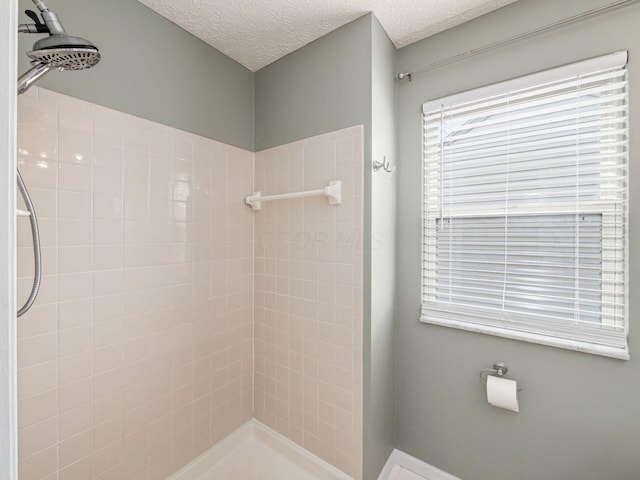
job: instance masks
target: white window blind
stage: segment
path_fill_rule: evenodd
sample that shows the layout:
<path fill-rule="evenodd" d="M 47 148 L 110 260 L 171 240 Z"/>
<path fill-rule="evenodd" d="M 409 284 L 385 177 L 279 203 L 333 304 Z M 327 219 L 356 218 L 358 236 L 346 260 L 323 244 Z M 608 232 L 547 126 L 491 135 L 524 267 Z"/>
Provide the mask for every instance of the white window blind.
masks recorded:
<path fill-rule="evenodd" d="M 627 278 L 627 105 L 626 52 L 620 52 L 423 104 L 424 136 L 422 321 L 627 359 Z"/>

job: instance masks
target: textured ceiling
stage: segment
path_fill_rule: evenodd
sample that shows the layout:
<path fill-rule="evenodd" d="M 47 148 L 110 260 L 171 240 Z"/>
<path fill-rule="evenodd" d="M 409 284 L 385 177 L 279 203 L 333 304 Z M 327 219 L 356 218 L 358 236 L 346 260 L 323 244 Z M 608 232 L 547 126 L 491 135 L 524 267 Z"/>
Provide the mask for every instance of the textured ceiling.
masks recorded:
<path fill-rule="evenodd" d="M 257 70 L 270 63 L 368 12 L 374 12 L 395 45 L 399 48 L 511 3 L 517 0 L 138 0 L 141 2 L 253 71 Z"/>

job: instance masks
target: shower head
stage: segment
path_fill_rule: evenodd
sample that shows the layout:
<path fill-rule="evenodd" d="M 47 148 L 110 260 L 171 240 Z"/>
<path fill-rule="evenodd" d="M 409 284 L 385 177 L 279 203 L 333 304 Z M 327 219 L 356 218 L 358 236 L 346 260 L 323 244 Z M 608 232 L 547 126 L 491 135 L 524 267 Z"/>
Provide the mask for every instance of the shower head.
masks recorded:
<path fill-rule="evenodd" d="M 45 64 L 53 68 L 60 68 L 66 70 L 81 70 L 93 67 L 99 62 L 101 57 L 97 48 L 90 42 L 82 38 L 70 36 L 66 35 L 52 35 L 37 41 L 34 45 L 32 51 L 27 52 L 28 56 L 38 63 Z"/>
<path fill-rule="evenodd" d="M 67 34 L 56 14 L 48 9 L 42 0 L 32 0 L 40 11 L 44 23 L 40 22 L 38 15 L 34 11 L 27 10 L 26 14 L 35 22 L 31 24 L 23 24 L 19 26 L 19 32 L 28 33 L 48 33 L 49 36 L 38 40 L 27 54 L 32 60 L 34 67 L 19 78 L 18 83 L 18 94 L 23 93 L 34 83 L 52 69 L 65 70 L 81 70 L 93 67 L 100 61 L 101 56 L 97 47 L 87 40 Z"/>

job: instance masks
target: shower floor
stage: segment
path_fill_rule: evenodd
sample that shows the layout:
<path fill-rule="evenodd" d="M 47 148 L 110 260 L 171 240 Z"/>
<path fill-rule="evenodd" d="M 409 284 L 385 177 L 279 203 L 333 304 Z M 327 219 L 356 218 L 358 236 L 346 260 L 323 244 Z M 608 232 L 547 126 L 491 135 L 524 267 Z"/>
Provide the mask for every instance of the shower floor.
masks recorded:
<path fill-rule="evenodd" d="M 251 421 L 170 478 L 170 480 L 338 480 L 352 480 L 350 477 L 258 422 Z"/>

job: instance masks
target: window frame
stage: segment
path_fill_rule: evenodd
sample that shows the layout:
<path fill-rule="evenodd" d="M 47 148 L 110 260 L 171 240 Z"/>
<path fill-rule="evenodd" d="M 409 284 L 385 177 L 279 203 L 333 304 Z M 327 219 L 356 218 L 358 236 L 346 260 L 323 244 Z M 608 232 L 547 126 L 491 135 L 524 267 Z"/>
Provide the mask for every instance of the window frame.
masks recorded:
<path fill-rule="evenodd" d="M 426 254 L 426 246 L 429 241 L 427 234 L 427 194 L 426 190 L 427 166 L 427 156 L 425 144 L 423 139 L 421 216 L 422 220 L 421 297 L 422 307 L 420 321 L 424 323 L 433 324 L 551 346 L 626 360 L 630 359 L 628 344 L 629 322 L 628 295 L 629 256 L 628 233 L 629 188 L 627 183 L 622 225 L 624 229 L 624 268 L 624 348 L 618 347 L 553 335 L 550 328 L 547 334 L 519 330 L 507 327 L 460 320 L 455 318 L 455 314 L 445 318 L 425 315 L 425 287 L 427 267 L 434 268 L 435 257 Z M 627 51 L 621 51 L 517 78 L 425 102 L 422 107 L 423 119 L 423 133 L 426 115 L 445 105 L 454 105 L 502 94 L 506 92 L 532 87 L 560 79 L 609 68 L 626 68 L 628 57 Z M 594 205 L 590 213 L 601 213 L 604 221 L 605 215 L 619 215 L 607 212 L 604 201 L 600 199 L 601 209 Z M 628 124 L 626 128 L 625 164 L 628 172 L 629 164 Z M 516 213 L 502 212 L 500 216 L 516 215 Z M 480 215 L 490 217 L 490 213 L 484 212 Z M 455 218 L 454 214 L 440 218 Z M 604 233 L 601 238 L 604 246 Z M 578 213 L 574 210 L 566 213 Z"/>

